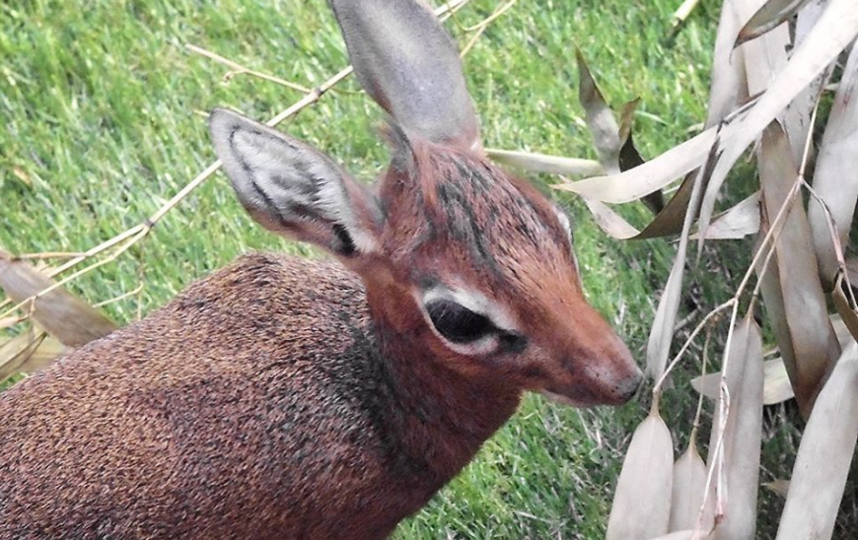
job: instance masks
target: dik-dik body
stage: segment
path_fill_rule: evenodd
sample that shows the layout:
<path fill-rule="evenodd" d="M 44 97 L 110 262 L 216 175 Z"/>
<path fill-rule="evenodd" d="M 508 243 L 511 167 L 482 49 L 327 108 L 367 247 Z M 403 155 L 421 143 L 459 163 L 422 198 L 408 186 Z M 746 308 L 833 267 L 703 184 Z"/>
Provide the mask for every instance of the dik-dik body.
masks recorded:
<path fill-rule="evenodd" d="M 0 395 L 0 538 L 138 539 L 284 539 L 383 538 L 463 468 L 486 440 L 513 414 L 523 391 L 537 391 L 577 405 L 625 403 L 639 384 L 640 372 L 611 328 L 584 300 L 573 255 L 568 220 L 536 189 L 489 163 L 481 151 L 477 121 L 453 43 L 424 5 L 408 0 L 332 0 L 358 78 L 371 97 L 390 113 L 391 164 L 373 192 L 351 178 L 331 159 L 307 145 L 230 111 L 214 111 L 210 124 L 215 147 L 240 200 L 256 220 L 271 230 L 323 247 L 336 257 L 333 262 L 314 262 L 264 254 L 249 255 L 193 285 L 172 302 L 141 321 L 78 350 Z"/>

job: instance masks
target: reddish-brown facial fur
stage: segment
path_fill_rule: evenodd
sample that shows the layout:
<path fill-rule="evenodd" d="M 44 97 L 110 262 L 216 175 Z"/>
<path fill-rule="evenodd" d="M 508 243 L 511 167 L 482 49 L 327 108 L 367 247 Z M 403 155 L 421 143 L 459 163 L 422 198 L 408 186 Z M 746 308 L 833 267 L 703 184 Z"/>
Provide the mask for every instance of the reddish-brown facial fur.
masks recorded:
<path fill-rule="evenodd" d="M 580 405 L 627 402 L 640 381 L 640 372 L 613 331 L 583 298 L 566 218 L 536 189 L 493 166 L 479 151 L 478 126 L 454 45 L 421 0 L 331 0 L 357 76 L 369 95 L 392 115 L 393 162 L 375 194 L 347 175 L 333 160 L 308 145 L 235 113 L 216 109 L 209 120 L 213 143 L 240 202 L 259 223 L 275 232 L 320 246 L 338 258 L 339 262 L 313 262 L 260 254 L 246 256 L 195 284 L 169 304 L 138 323 L 84 347 L 0 396 L 0 540 L 71 539 L 381 539 L 463 468 L 482 445 L 514 412 L 523 391 L 532 390 Z"/>

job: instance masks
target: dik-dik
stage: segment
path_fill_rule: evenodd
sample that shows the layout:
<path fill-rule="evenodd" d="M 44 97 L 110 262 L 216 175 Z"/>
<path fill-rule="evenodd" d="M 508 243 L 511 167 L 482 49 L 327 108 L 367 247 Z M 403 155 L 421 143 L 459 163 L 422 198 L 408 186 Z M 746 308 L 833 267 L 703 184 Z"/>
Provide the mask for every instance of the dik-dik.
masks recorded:
<path fill-rule="evenodd" d="M 373 539 L 386 537 L 400 520 L 418 510 L 470 461 L 479 448 L 514 412 L 524 391 L 536 391 L 574 405 L 623 404 L 635 391 L 642 377 L 628 351 L 582 294 L 567 218 L 536 189 L 490 163 L 481 150 L 477 121 L 454 44 L 424 4 L 410 0 L 332 0 L 359 81 L 371 97 L 391 115 L 386 135 L 393 160 L 373 191 L 363 186 L 320 151 L 231 111 L 215 110 L 209 119 L 214 146 L 242 204 L 257 221 L 272 231 L 320 246 L 335 256 L 333 261 L 320 262 L 254 253 L 195 283 L 172 302 L 141 321 L 78 350 L 0 395 L 0 539 Z"/>

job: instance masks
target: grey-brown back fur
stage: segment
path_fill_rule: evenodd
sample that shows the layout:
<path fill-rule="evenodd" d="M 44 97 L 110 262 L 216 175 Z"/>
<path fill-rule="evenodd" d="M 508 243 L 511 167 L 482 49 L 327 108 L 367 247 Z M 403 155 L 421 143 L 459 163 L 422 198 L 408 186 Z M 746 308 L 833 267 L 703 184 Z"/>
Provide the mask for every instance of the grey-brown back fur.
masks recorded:
<path fill-rule="evenodd" d="M 456 388 L 439 389 L 418 370 L 403 380 L 377 348 L 360 280 L 334 263 L 300 261 L 261 253 L 245 257 L 191 287 L 171 303 L 140 322 L 85 347 L 9 390 L 0 399 L 0 539 L 73 538 L 273 538 L 383 538 L 401 518 L 417 510 L 470 459 L 481 443 L 514 409 L 518 394 L 482 395 L 465 424 L 434 406 L 452 398 Z"/>

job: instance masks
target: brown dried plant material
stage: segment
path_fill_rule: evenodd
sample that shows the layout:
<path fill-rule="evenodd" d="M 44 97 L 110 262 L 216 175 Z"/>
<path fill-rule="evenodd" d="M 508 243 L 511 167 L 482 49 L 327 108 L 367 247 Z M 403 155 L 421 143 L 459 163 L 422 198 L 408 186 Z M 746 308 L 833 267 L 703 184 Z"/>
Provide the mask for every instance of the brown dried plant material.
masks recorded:
<path fill-rule="evenodd" d="M 23 333 L 0 344 L 0 381 L 4 380 L 15 373 L 31 373 L 45 367 L 61 356 L 67 353 L 70 349 L 64 346 L 57 340 L 47 335 L 43 332 L 36 332 L 32 327 Z"/>
<path fill-rule="evenodd" d="M 766 272 L 761 278 L 761 289 L 769 317 L 801 411 L 807 417 L 817 394 L 841 349 L 827 313 L 826 301 L 819 281 L 816 259 L 813 255 L 809 225 L 800 197 L 794 196 L 797 169 L 792 160 L 790 148 L 783 131 L 778 123 L 773 123 L 763 134 L 758 157 L 762 190 L 764 230 L 768 230 L 771 223 L 792 195 L 781 229 L 776 231 L 775 251 Z"/>
<path fill-rule="evenodd" d="M 667 533 L 670 515 L 673 462 L 673 446 L 670 433 L 658 412 L 658 400 L 654 399 L 653 406 L 649 415 L 638 427 L 634 433 L 622 467 L 609 519 L 606 540 L 647 540 Z"/>
<path fill-rule="evenodd" d="M 620 172 L 619 159 L 621 146 L 620 137 L 620 129 L 612 110 L 607 104 L 593 77 L 580 49 L 575 51 L 579 72 L 579 100 L 585 111 L 585 119 L 594 141 L 594 145 L 599 156 L 599 160 L 608 174 L 616 174 Z"/>
<path fill-rule="evenodd" d="M 817 196 L 825 203 L 830 215 L 814 197 L 808 204 L 808 213 L 814 248 L 819 266 L 820 275 L 827 287 L 831 287 L 842 257 L 843 248 L 847 243 L 858 197 L 858 96 L 855 91 L 858 86 L 858 47 L 853 47 L 842 75 L 821 143 L 814 173 L 813 188 Z M 835 235 L 838 246 L 833 242 L 832 231 Z"/>
<path fill-rule="evenodd" d="M 763 363 L 763 405 L 771 405 L 783 402 L 793 398 L 794 393 L 782 358 L 778 357 Z M 719 395 L 720 373 L 711 373 L 692 379 L 691 384 L 696 391 L 710 399 L 717 400 Z"/>
<path fill-rule="evenodd" d="M 695 528 L 697 523 L 705 492 L 707 470 L 704 462 L 700 456 L 696 446 L 696 438 L 693 434 L 688 448 L 676 462 L 673 468 L 673 484 L 669 531 L 681 531 Z"/>
<path fill-rule="evenodd" d="M 832 293 L 833 302 L 842 322 L 849 332 L 853 339 L 858 339 L 858 314 L 844 291 L 845 285 L 841 275 L 839 275 Z"/>
<path fill-rule="evenodd" d="M 777 540 L 805 540 L 811 538 L 831 538 L 858 436 L 858 344 L 853 343 L 844 351 L 827 383 L 821 391 L 803 434 L 789 487 L 786 503 L 780 522 Z"/>
<path fill-rule="evenodd" d="M 760 227 L 760 193 L 756 192 L 713 219 L 705 234 L 706 240 L 726 240 L 740 239 L 758 232 Z M 696 239 L 701 233 L 697 232 L 691 239 Z"/>
<path fill-rule="evenodd" d="M 737 40 L 737 45 L 756 38 L 770 31 L 784 23 L 809 1 L 807 0 L 770 0 L 759 8 L 741 30 L 738 35 Z"/>
<path fill-rule="evenodd" d="M 734 327 L 730 347 L 728 351 L 729 359 L 725 358 L 727 369 L 725 378 L 729 396 L 729 405 L 725 419 L 720 406 L 716 406 L 709 446 L 709 469 L 714 468 L 713 482 L 710 487 L 708 502 L 717 517 L 713 538 L 724 540 L 739 540 L 755 538 L 762 429 L 763 385 L 763 352 L 760 331 L 751 313 Z M 719 438 L 721 449 L 717 450 Z"/>
<path fill-rule="evenodd" d="M 824 11 L 801 45 L 795 49 L 788 63 L 774 77 L 766 90 L 742 118 L 730 125 L 736 130 L 724 135 L 724 151 L 708 185 L 700 211 L 700 229 L 705 230 L 709 225 L 720 190 L 729 172 L 747 148 L 771 122 L 780 116 L 790 103 L 821 75 L 842 51 L 846 49 L 858 34 L 858 0 L 830 0 Z"/>
<path fill-rule="evenodd" d="M 604 174 L 604 170 L 599 162 L 587 159 L 559 157 L 550 155 L 529 152 L 504 150 L 487 148 L 486 153 L 492 160 L 510 166 L 533 172 L 566 175 L 584 175 L 588 176 Z"/>
<path fill-rule="evenodd" d="M 72 347 L 80 346 L 111 333 L 116 329 L 116 325 L 87 303 L 73 295 L 63 288 L 56 288 L 36 299 L 33 305 L 32 317 L 52 335 L 65 345 Z M 21 302 L 53 285 L 53 282 L 24 261 L 15 261 L 6 255 L 0 253 L 0 286 L 13 301 Z"/>

